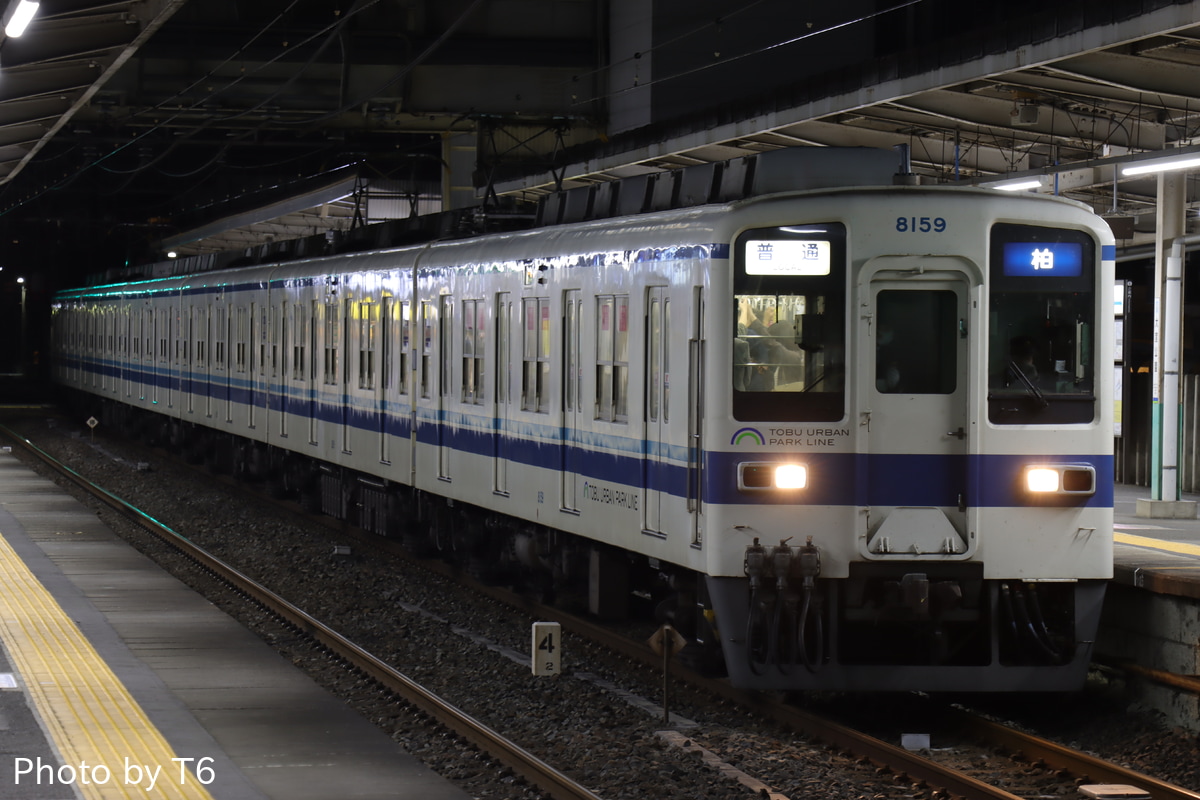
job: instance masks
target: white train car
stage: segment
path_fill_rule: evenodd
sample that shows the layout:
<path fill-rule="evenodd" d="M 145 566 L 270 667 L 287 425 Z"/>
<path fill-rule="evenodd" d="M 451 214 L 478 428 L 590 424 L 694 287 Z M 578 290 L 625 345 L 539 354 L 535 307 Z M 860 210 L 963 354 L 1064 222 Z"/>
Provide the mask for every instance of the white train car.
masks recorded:
<path fill-rule="evenodd" d="M 1112 563 L 1112 236 L 1106 224 L 1079 204 L 1047 197 L 939 187 L 877 185 L 776 192 L 729 202 L 399 248 L 61 292 L 55 305 L 56 375 L 64 385 L 103 399 L 105 419 L 139 428 L 195 457 L 296 493 L 317 507 L 387 535 L 403 535 L 500 581 L 520 578 L 551 592 L 580 591 L 594 613 L 613 617 L 647 596 L 692 639 L 691 654 L 719 655 L 734 684 L 767 689 L 1063 690 L 1082 685 Z M 871 154 L 822 151 L 820 163 L 851 175 L 881 163 Z"/>

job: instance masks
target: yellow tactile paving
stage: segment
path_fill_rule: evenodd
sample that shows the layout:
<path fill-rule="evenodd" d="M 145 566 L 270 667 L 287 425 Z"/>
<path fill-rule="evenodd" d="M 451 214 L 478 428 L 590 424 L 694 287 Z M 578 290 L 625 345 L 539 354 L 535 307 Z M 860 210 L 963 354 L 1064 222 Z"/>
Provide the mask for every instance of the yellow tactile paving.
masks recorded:
<path fill-rule="evenodd" d="M 213 800 L 203 784 L 203 763 L 195 775 L 184 767 L 197 768 L 197 762 L 181 760 L 91 644 L 0 534 L 0 633 L 15 668 L 24 681 L 38 713 L 62 759 L 63 769 L 54 763 L 54 773 L 41 769 L 40 782 L 71 783 L 86 800 L 113 800 L 123 798 L 166 800 Z M 33 784 L 40 779 L 35 761 L 24 777 Z"/>
<path fill-rule="evenodd" d="M 1148 548 L 1186 555 L 1200 556 L 1200 545 L 1168 541 L 1122 533 L 1114 533 L 1114 541 L 1119 543 Z"/>

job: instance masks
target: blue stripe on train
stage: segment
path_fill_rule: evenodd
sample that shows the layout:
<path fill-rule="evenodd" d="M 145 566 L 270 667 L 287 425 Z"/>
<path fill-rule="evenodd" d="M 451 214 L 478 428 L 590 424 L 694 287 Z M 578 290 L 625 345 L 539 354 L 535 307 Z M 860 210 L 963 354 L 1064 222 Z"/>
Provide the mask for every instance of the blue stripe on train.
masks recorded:
<path fill-rule="evenodd" d="M 1049 504 L 1097 507 L 1113 505 L 1113 457 L 1109 455 L 968 455 L 732 452 L 708 451 L 704 452 L 704 502 L 712 504 L 769 504 L 840 506 L 956 506 L 961 501 L 972 507 L 1019 507 L 1031 505 L 1020 485 L 1023 467 L 1032 463 L 1091 465 L 1096 470 L 1097 492 L 1089 497 L 1051 498 Z M 664 492 L 679 497 L 686 497 L 688 478 L 685 448 L 671 447 L 659 456 L 660 443 L 545 424 L 509 421 L 517 435 L 501 430 L 500 419 L 420 408 L 416 424 L 417 442 L 483 457 L 502 457 L 514 463 L 573 471 L 588 479 Z M 354 408 L 351 394 L 342 393 L 340 405 L 310 389 L 302 397 L 281 393 L 277 384 L 268 395 L 272 408 L 306 416 L 315 410 L 318 420 L 378 433 L 384 424 L 389 435 L 407 439 L 413 424 L 407 412 L 381 415 L 377 410 Z M 244 406 L 252 400 L 262 411 L 267 409 L 268 392 L 243 379 L 222 383 L 195 381 L 175 375 L 126 370 L 123 376 L 109 366 L 87 364 L 89 371 L 178 391 L 197 389 Z M 744 492 L 737 489 L 737 465 L 742 461 L 802 460 L 809 468 L 809 486 L 801 492 Z"/>
<path fill-rule="evenodd" d="M 1031 454 L 1017 455 L 959 455 L 824 453 L 784 454 L 707 451 L 706 456 L 705 502 L 717 504 L 749 503 L 848 506 L 955 506 L 962 502 L 971 507 L 1020 507 L 1032 505 L 1021 485 L 1024 467 L 1031 464 L 1063 464 L 1092 466 L 1096 473 L 1096 493 L 1091 496 L 1055 496 L 1042 502 L 1058 505 L 1110 507 L 1113 501 L 1113 456 L 1100 454 L 1068 455 Z M 802 461 L 808 468 L 808 486 L 801 492 L 741 492 L 736 487 L 737 463 L 748 461 L 771 462 Z"/>

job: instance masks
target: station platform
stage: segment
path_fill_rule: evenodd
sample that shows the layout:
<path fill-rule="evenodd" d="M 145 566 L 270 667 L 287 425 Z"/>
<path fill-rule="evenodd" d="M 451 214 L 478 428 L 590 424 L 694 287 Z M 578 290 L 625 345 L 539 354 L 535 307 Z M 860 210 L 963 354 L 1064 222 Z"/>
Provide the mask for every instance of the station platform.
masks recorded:
<path fill-rule="evenodd" d="M 1127 690 L 1135 702 L 1162 715 L 1168 725 L 1200 734 L 1200 698 L 1196 680 L 1200 675 L 1200 519 L 1162 519 L 1137 516 L 1138 501 L 1150 498 L 1149 488 L 1117 484 L 1114 493 L 1114 578 L 1106 592 L 1100 629 L 1094 653 L 1099 661 L 1120 667 L 1129 677 Z M 1196 500 L 1194 494 L 1181 499 Z"/>
<path fill-rule="evenodd" d="M 51 482 L 35 474 L 10 453 L 0 451 L 0 797 L 16 800 L 140 798 L 206 800 L 313 800 L 418 797 L 433 800 L 466 800 L 469 796 L 406 754 L 388 737 L 261 642 L 257 637 L 119 539 L 92 512 Z"/>
<path fill-rule="evenodd" d="M 1114 581 L 1143 588 L 1149 591 L 1182 596 L 1200 600 L 1200 519 L 1156 519 L 1137 516 L 1137 500 L 1150 497 L 1150 488 L 1117 484 L 1114 493 Z M 1200 495 L 1189 495 L 1182 499 L 1200 500 Z"/>

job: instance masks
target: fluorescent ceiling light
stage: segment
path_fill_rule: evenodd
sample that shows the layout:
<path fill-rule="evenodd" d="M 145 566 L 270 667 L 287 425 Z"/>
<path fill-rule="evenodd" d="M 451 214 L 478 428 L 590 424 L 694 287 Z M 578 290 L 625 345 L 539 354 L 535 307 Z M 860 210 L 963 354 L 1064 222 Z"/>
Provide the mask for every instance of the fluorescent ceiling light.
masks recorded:
<path fill-rule="evenodd" d="M 1200 154 L 1190 153 L 1185 155 L 1179 155 L 1126 164 L 1121 169 L 1121 174 L 1127 176 L 1166 171 L 1200 167 Z"/>
<path fill-rule="evenodd" d="M 11 38 L 21 37 L 39 8 L 40 3 L 33 0 L 16 0 L 9 5 L 4 17 L 4 34 Z"/>
<path fill-rule="evenodd" d="M 1041 184 L 1041 180 L 1038 176 L 1033 178 L 1017 179 L 1000 183 L 992 184 L 992 188 L 1003 191 L 1021 191 L 1031 189 L 1040 188 Z"/>

